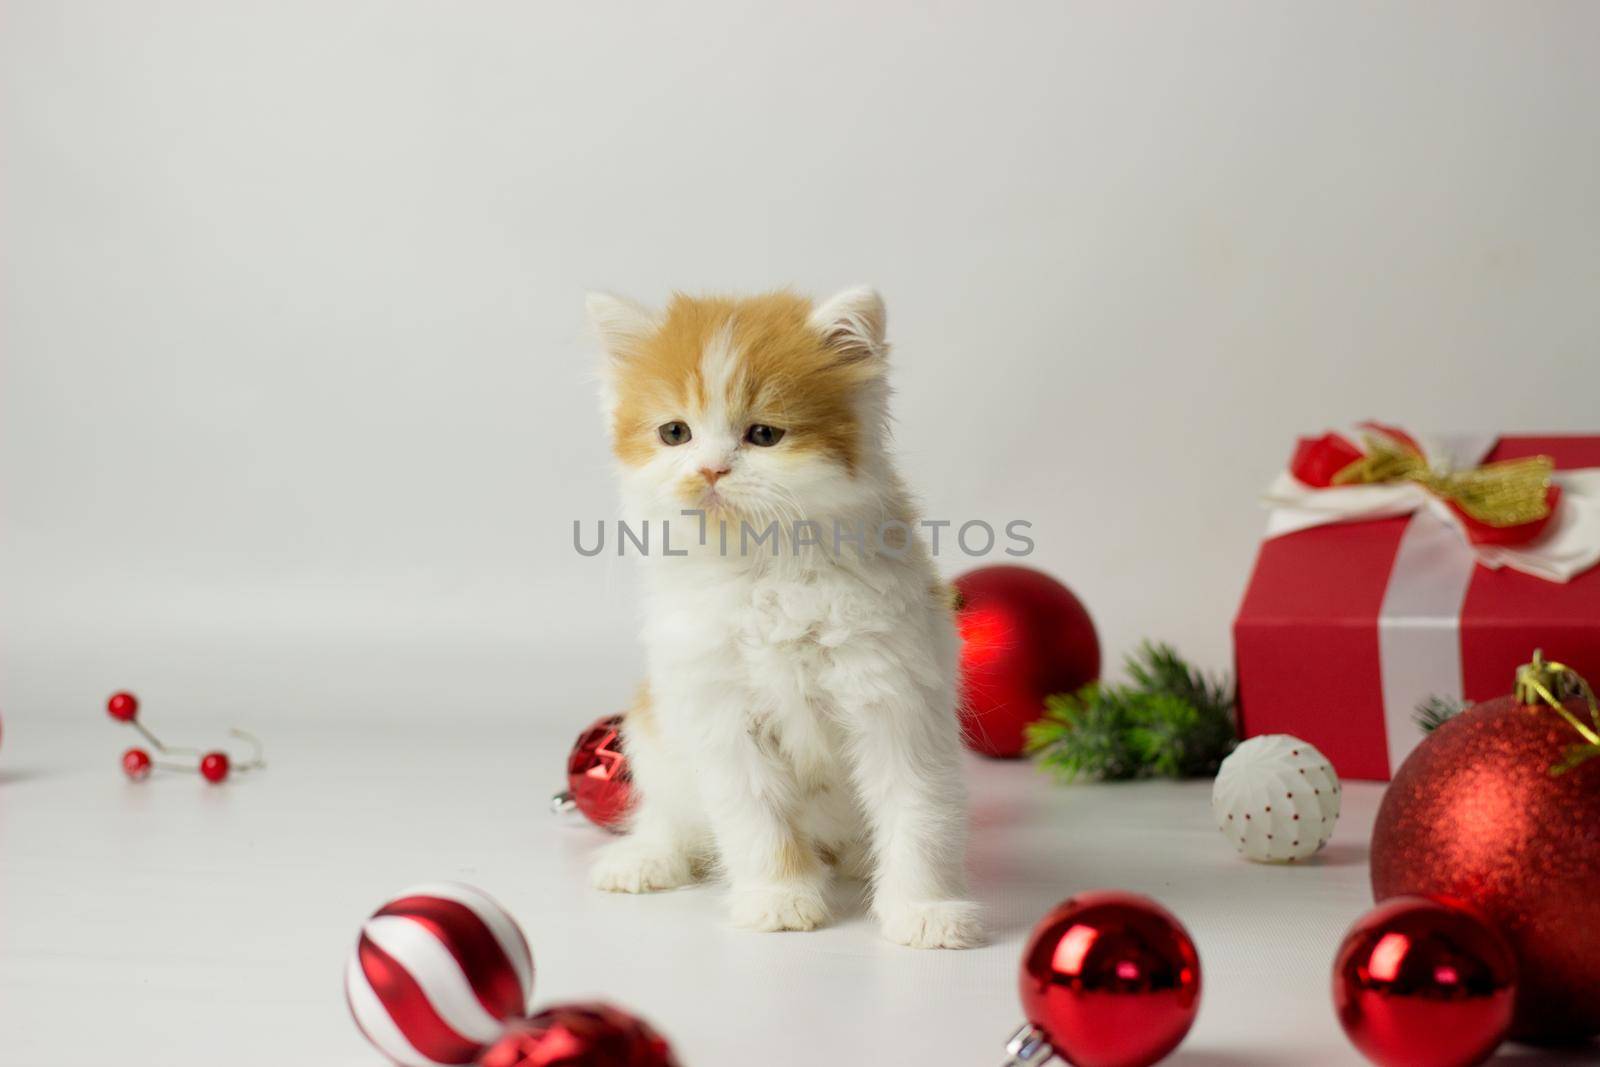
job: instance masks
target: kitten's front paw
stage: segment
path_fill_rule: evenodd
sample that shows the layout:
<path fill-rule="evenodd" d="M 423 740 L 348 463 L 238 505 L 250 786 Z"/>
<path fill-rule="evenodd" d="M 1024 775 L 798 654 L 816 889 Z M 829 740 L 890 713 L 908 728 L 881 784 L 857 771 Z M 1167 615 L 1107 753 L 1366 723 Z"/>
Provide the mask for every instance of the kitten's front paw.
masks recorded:
<path fill-rule="evenodd" d="M 974 947 L 984 942 L 979 905 L 966 901 L 937 901 L 881 904 L 877 908 L 884 936 L 893 942 L 915 948 L 939 948 L 956 949 Z"/>
<path fill-rule="evenodd" d="M 594 888 L 611 892 L 638 893 L 674 889 L 690 883 L 693 879 L 692 865 L 688 856 L 664 846 L 654 845 L 626 838 L 605 847 L 593 869 L 591 879 Z"/>
<path fill-rule="evenodd" d="M 802 884 L 785 884 L 742 887 L 732 889 L 730 901 L 732 922 L 737 926 L 760 931 L 810 931 L 825 923 L 829 917 L 824 895 L 818 887 Z"/>

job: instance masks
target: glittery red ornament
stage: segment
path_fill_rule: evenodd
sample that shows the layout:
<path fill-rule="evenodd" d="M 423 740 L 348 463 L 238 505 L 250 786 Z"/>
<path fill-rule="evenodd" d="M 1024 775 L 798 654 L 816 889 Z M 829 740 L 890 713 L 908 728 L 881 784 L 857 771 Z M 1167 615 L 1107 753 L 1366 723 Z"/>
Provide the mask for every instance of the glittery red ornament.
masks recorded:
<path fill-rule="evenodd" d="M 624 719 L 620 714 L 601 718 L 579 735 L 568 758 L 567 773 L 570 801 L 593 823 L 607 829 L 618 829 L 626 816 L 632 801 L 631 775 L 622 748 L 621 726 Z"/>
<path fill-rule="evenodd" d="M 1477 705 L 1439 727 L 1407 759 L 1393 779 L 1378 815 L 1371 847 L 1371 877 L 1376 900 L 1402 895 L 1424 895 L 1463 901 L 1493 924 L 1509 941 L 1518 959 L 1520 975 L 1512 1038 L 1568 1041 L 1600 1032 L 1600 923 L 1595 920 L 1595 902 L 1600 883 L 1600 759 L 1592 759 L 1561 774 L 1551 774 L 1580 736 L 1554 710 L 1505 697 Z M 1583 701 L 1569 700 L 1565 707 L 1586 720 L 1589 712 Z"/>
<path fill-rule="evenodd" d="M 677 1062 L 667 1042 L 646 1023 L 616 1008 L 601 1004 L 573 1004 L 549 1008 L 523 1021 L 511 1024 L 506 1033 L 478 1061 L 480 1067 L 676 1067 Z"/>
<path fill-rule="evenodd" d="M 1464 909 L 1418 897 L 1399 897 L 1381 904 L 1358 920 L 1346 935 L 1333 964 L 1333 999 L 1339 1022 L 1358 1051 L 1380 1067 L 1470 1067 L 1487 1059 L 1504 1039 L 1511 1024 L 1517 969 L 1511 949 L 1498 932 Z"/>
<path fill-rule="evenodd" d="M 1018 1033 L 1008 1047 L 1013 1064 L 1037 1064 L 1056 1054 L 1077 1067 L 1146 1067 L 1161 1060 L 1180 1044 L 1195 1020 L 1201 999 L 1200 960 L 1190 937 L 1179 921 L 1153 900 L 1131 893 L 1099 891 L 1079 894 L 1060 904 L 1035 927 L 1022 956 L 1019 987 L 1024 1012 L 1031 1025 Z"/>
<path fill-rule="evenodd" d="M 1024 727 L 1042 716 L 1044 699 L 1049 695 L 1074 691 L 1100 676 L 1100 647 L 1092 620 L 1080 601 L 1064 585 L 1042 572 L 1022 566 L 998 565 L 979 568 L 956 579 L 957 619 L 963 642 L 960 665 L 963 730 L 968 748 L 997 757 L 1016 757 L 1024 752 Z"/>

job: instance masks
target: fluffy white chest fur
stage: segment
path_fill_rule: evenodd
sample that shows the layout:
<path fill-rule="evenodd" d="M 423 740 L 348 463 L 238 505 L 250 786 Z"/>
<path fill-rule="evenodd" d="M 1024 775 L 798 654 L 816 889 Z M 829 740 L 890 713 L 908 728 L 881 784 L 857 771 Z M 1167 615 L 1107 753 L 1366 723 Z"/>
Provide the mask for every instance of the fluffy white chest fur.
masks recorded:
<path fill-rule="evenodd" d="M 789 296 L 707 303 L 679 301 L 663 316 L 605 301 L 590 310 L 612 356 L 608 399 L 630 521 L 671 522 L 675 547 L 689 542 L 687 556 L 657 554 L 645 560 L 648 685 L 625 722 L 625 740 L 640 798 L 628 835 L 606 849 L 594 872 L 598 888 L 631 892 L 675 888 L 717 870 L 727 876 L 733 921 L 762 930 L 807 930 L 828 920 L 828 885 L 836 873 L 871 879 L 874 909 L 888 938 L 917 947 L 964 947 L 981 939 L 976 907 L 964 898 L 965 810 L 954 699 L 957 639 L 948 602 L 922 545 L 905 534 L 915 516 L 885 454 L 882 307 L 874 294 L 858 290 L 816 309 Z M 684 508 L 711 509 L 704 546 Z M 820 544 L 803 544 L 795 523 L 814 523 Z M 770 524 L 777 539 L 750 544 Z"/>

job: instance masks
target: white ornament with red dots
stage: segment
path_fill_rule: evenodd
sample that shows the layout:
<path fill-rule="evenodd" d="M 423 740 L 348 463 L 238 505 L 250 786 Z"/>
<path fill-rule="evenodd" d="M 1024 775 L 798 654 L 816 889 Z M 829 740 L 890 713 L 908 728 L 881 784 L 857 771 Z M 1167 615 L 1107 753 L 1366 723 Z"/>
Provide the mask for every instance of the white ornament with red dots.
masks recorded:
<path fill-rule="evenodd" d="M 1340 784 L 1331 763 L 1317 748 L 1291 735 L 1275 734 L 1246 739 L 1222 762 L 1213 787 L 1212 810 L 1218 828 L 1246 858 L 1258 862 L 1290 862 L 1308 858 L 1325 845 L 1332 835 L 1340 810 Z"/>

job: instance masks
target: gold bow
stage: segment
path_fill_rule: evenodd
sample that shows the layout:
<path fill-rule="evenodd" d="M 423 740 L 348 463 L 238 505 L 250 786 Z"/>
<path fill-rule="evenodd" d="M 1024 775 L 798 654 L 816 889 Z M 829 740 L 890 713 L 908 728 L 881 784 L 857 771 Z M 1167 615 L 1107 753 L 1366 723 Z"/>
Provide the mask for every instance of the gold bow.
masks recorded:
<path fill-rule="evenodd" d="M 1543 661 L 1541 650 L 1535 650 L 1531 663 L 1520 666 L 1517 671 L 1514 692 L 1517 701 L 1526 706 L 1537 706 L 1541 701 L 1557 712 L 1584 738 L 1584 742 L 1570 745 L 1561 761 L 1550 768 L 1551 775 L 1559 775 L 1600 754 L 1600 708 L 1593 690 L 1582 676 L 1562 663 Z M 1588 704 L 1590 723 L 1585 723 L 1565 706 L 1564 701 L 1576 697 L 1584 698 Z"/>
<path fill-rule="evenodd" d="M 1385 435 L 1367 433 L 1362 435 L 1367 454 L 1336 472 L 1332 485 L 1370 484 L 1412 480 L 1442 499 L 1455 503 L 1471 518 L 1494 528 L 1518 526 L 1546 518 L 1550 512 L 1548 493 L 1554 468 L 1553 458 L 1543 455 L 1500 461 L 1457 473 L 1434 471 L 1423 456 Z"/>

